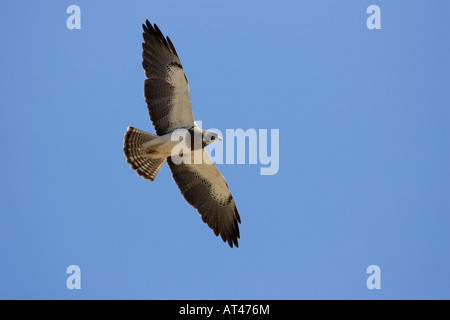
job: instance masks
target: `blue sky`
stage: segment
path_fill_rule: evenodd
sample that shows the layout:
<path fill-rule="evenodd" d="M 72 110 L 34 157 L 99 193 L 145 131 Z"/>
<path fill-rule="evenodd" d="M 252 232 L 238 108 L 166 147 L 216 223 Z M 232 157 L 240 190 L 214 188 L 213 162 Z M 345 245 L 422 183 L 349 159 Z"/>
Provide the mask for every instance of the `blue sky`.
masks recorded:
<path fill-rule="evenodd" d="M 449 299 L 450 155 L 449 3 L 444 1 L 281 1 L 194 1 L 5 1 L 0 14 L 2 45 L 0 52 L 0 139 L 3 155 L 0 159 L 0 299 Z M 141 66 L 142 23 L 147 19 L 158 24 L 165 35 L 169 35 L 179 54 L 190 85 L 194 115 L 206 128 L 229 129 L 280 129 L 279 172 L 271 176 L 260 176 L 260 164 L 218 164 L 230 187 L 242 219 L 240 249 L 231 249 L 202 222 L 199 214 L 184 201 L 166 165 L 153 183 L 141 179 L 129 168 L 122 151 L 123 136 L 128 125 L 154 133 L 143 96 L 144 73 Z M 374 3 L 381 8 L 381 30 L 368 30 L 366 8 Z M 67 7 L 74 4 L 81 8 L 81 30 L 66 29 Z M 77 264 L 81 270 L 81 290 L 68 290 L 66 267 Z M 381 270 L 381 290 L 368 290 L 366 267 L 377 264 Z"/>

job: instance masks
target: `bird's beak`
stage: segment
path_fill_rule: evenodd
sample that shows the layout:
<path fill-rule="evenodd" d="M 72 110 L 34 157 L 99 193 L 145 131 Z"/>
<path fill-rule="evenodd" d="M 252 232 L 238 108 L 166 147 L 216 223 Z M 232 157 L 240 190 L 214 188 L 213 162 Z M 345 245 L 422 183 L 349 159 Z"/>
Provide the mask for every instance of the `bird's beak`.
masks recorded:
<path fill-rule="evenodd" d="M 221 141 L 222 141 L 222 138 L 219 136 L 218 135 L 218 140 Z"/>

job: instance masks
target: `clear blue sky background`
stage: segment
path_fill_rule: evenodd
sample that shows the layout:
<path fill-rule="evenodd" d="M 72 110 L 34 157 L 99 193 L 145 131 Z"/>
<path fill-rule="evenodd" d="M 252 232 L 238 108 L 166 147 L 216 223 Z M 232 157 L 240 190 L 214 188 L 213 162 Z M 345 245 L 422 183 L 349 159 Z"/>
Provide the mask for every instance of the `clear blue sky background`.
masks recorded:
<path fill-rule="evenodd" d="M 1 46 L 0 55 L 0 139 L 2 154 L 0 161 L 0 298 L 92 299 L 450 299 L 449 251 L 450 169 L 449 1 L 171 1 L 3 1 L 0 13 Z M 129 125 L 154 133 L 143 96 L 144 73 L 141 66 L 141 24 L 147 19 L 158 24 L 174 43 L 189 80 L 195 117 L 207 128 L 280 129 L 280 170 L 276 176 L 260 176 L 260 165 L 219 165 L 230 187 L 242 218 L 240 249 L 231 249 L 202 222 L 199 214 L 184 201 L 166 165 L 153 183 L 143 180 L 129 168 L 122 151 L 123 134 Z M 66 8 L 73 3 L 81 7 L 81 30 L 66 29 Z M 73 263 L 81 267 L 81 290 L 66 289 L 66 268 Z M 381 268 L 381 290 L 366 289 L 366 267 L 375 264 Z M 381 30 L 368 30 L 366 8 L 373 3 L 381 7 Z"/>

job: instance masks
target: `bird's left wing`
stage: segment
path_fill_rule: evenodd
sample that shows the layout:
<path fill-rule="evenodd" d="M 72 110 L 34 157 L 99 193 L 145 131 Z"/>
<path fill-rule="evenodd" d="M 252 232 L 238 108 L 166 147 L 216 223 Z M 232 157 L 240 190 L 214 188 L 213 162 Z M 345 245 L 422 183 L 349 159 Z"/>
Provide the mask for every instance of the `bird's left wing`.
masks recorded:
<path fill-rule="evenodd" d="M 242 223 L 233 198 L 224 177 L 210 159 L 206 159 L 200 164 L 190 163 L 192 164 L 175 164 L 169 156 L 168 161 L 173 177 L 185 199 L 188 203 L 198 210 L 203 220 L 214 232 L 216 236 L 220 235 L 224 242 L 228 242 L 229 246 L 233 248 L 233 244 L 238 248 L 238 238 L 240 237 L 238 223 Z M 204 156 L 209 157 L 206 153 Z"/>
<path fill-rule="evenodd" d="M 182 128 L 188 129 L 194 125 L 194 118 L 191 106 L 189 88 L 187 80 L 177 53 L 169 37 L 165 38 L 156 24 L 154 26 L 147 20 L 143 27 L 143 60 L 142 64 L 147 78 L 144 85 L 144 94 L 147 104 L 151 120 L 158 135 L 162 135 L 173 132 L 175 129 Z"/>

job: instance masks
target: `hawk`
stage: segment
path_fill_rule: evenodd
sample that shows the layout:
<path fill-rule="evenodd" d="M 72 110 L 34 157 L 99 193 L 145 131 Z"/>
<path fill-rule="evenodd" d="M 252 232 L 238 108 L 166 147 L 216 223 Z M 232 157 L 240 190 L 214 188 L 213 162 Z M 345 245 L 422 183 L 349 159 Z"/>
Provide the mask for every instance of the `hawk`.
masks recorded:
<path fill-rule="evenodd" d="M 178 55 L 169 37 L 165 38 L 156 24 L 152 25 L 147 19 L 143 26 L 142 65 L 145 71 L 144 94 L 150 117 L 156 131 L 156 135 L 142 131 L 130 126 L 127 130 L 124 139 L 123 149 L 126 159 L 130 166 L 142 178 L 153 181 L 163 165 L 167 161 L 174 179 L 186 201 L 199 212 L 203 221 L 231 247 L 238 247 L 240 217 L 226 181 L 223 176 L 203 149 L 208 145 L 217 140 L 221 140 L 217 133 L 199 128 L 195 122 L 191 106 L 189 86 Z M 172 153 L 174 146 L 180 142 L 172 138 L 174 132 L 181 129 L 187 132 L 185 144 L 191 154 L 201 150 L 204 161 L 178 161 Z M 200 143 L 196 143 L 196 139 L 200 138 Z"/>

